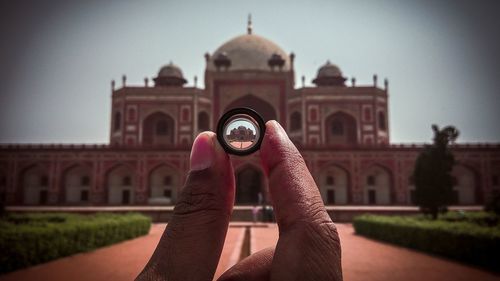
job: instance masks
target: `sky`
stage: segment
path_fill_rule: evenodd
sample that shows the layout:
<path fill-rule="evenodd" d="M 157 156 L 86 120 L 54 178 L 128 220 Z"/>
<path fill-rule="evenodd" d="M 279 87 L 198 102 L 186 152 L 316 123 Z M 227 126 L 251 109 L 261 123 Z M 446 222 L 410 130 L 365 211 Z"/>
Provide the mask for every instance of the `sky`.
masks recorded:
<path fill-rule="evenodd" d="M 171 61 L 180 66 L 191 86 L 195 75 L 199 77 L 197 86 L 203 86 L 204 52 L 213 53 L 223 42 L 246 32 L 247 13 L 252 13 L 254 32 L 275 42 L 286 51 L 295 53 L 296 87 L 301 87 L 300 76 L 305 75 L 307 85 L 311 85 L 318 68 L 328 60 L 338 65 L 347 78 L 355 77 L 358 85 L 372 85 L 372 74 L 377 74 L 380 81 L 389 78 L 389 114 L 391 143 L 429 142 L 432 137 L 431 124 L 456 126 L 461 132 L 458 142 L 500 142 L 500 19 L 497 15 L 500 5 L 495 1 L 438 0 L 404 1 L 389 0 L 325 1 L 80 1 L 73 0 L 19 1 L 0 1 L 0 143 L 106 143 L 109 137 L 111 100 L 110 81 L 114 78 L 120 86 L 122 74 L 127 74 L 127 85 L 142 85 L 145 77 L 154 77 L 161 66 Z"/>

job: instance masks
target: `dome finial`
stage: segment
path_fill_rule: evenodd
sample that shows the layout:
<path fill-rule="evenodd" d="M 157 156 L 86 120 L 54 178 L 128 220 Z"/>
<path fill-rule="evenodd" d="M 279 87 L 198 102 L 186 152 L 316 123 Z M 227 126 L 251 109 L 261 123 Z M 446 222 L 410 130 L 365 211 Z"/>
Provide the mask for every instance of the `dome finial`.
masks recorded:
<path fill-rule="evenodd" d="M 251 14 L 250 12 L 248 16 L 247 27 L 247 32 L 248 34 L 252 34 L 252 23 Z"/>

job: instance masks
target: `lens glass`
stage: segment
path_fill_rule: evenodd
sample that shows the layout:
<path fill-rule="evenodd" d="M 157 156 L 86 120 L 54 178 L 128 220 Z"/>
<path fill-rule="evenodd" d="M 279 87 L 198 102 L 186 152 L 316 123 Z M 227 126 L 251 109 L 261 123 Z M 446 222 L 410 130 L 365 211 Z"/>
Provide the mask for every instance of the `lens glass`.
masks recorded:
<path fill-rule="evenodd" d="M 231 148 L 239 151 L 243 151 L 251 149 L 257 142 L 260 136 L 260 132 L 258 123 L 255 119 L 248 115 L 244 114 L 236 114 L 230 118 L 225 122 L 223 132 L 224 140 Z"/>

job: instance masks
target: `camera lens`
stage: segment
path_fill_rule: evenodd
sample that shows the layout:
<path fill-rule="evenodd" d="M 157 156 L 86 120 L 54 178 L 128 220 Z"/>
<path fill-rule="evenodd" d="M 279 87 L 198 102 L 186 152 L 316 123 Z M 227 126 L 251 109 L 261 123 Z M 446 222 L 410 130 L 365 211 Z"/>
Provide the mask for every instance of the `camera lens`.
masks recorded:
<path fill-rule="evenodd" d="M 225 113 L 218 122 L 217 131 L 217 139 L 226 152 L 232 154 L 241 156 L 251 154 L 259 149 L 265 132 L 265 125 L 261 116 L 253 110 L 249 108 L 235 108 Z"/>

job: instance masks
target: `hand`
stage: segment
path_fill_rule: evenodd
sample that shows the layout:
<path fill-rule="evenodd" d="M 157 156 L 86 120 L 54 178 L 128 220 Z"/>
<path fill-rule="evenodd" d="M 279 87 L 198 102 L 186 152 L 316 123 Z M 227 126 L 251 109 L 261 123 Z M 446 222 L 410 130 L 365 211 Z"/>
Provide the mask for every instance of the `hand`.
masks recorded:
<path fill-rule="evenodd" d="M 256 253 L 246 258 L 231 268 L 221 276 L 219 280 L 342 280 L 340 242 L 336 229 L 325 209 L 318 189 L 300 154 L 277 122 L 271 121 L 266 124 L 266 133 L 260 151 L 263 167 L 269 178 L 269 187 L 280 233 L 276 249 L 269 248 Z M 152 258 L 137 280 L 212 280 L 221 252 L 234 200 L 234 175 L 230 161 L 211 133 L 203 133 L 195 140 L 191 157 L 191 171 L 173 216 Z M 213 157 L 213 161 L 198 161 L 197 159 Z M 199 148 L 203 148 L 203 157 L 198 158 Z M 212 162 L 210 165 L 200 163 Z"/>

